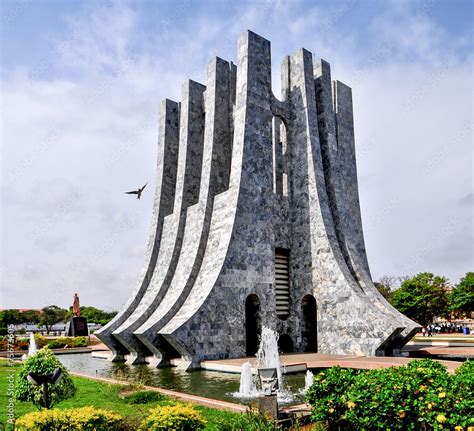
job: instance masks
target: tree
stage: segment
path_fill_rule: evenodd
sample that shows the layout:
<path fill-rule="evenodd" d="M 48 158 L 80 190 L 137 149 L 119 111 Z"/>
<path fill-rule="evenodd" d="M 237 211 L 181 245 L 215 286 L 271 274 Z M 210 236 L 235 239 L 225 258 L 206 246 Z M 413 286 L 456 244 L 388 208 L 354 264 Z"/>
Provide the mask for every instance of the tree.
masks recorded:
<path fill-rule="evenodd" d="M 116 311 L 107 312 L 96 308 L 91 306 L 80 306 L 80 315 L 86 318 L 89 323 L 95 323 L 104 325 L 110 321 L 117 313 Z M 73 317 L 72 307 L 70 307 L 67 317 Z"/>
<path fill-rule="evenodd" d="M 472 313 L 474 310 L 474 272 L 468 272 L 460 281 L 456 288 L 451 292 L 449 300 L 450 304 L 450 311 L 458 315 L 464 315 Z"/>
<path fill-rule="evenodd" d="M 44 326 L 46 329 L 47 335 L 54 324 L 64 321 L 66 317 L 67 310 L 61 308 L 55 305 L 51 305 L 43 308 L 38 323 L 39 326 Z"/>
<path fill-rule="evenodd" d="M 377 281 L 379 282 L 374 282 L 374 284 L 377 289 L 381 294 L 387 301 L 390 301 L 391 294 L 392 292 L 396 287 L 398 278 L 394 276 L 384 275 Z"/>
<path fill-rule="evenodd" d="M 446 316 L 449 312 L 448 305 L 448 297 L 447 290 L 449 287 L 449 281 L 444 277 L 436 276 L 431 273 L 421 273 L 404 281 L 399 289 L 393 292 L 391 300 L 392 305 L 408 317 L 422 325 L 426 325 L 433 321 L 434 317 Z"/>
<path fill-rule="evenodd" d="M 379 281 L 380 282 L 374 282 L 374 284 L 377 289 L 382 296 L 388 301 L 390 301 L 392 291 L 391 293 L 391 291 L 389 287 L 383 284 Z"/>

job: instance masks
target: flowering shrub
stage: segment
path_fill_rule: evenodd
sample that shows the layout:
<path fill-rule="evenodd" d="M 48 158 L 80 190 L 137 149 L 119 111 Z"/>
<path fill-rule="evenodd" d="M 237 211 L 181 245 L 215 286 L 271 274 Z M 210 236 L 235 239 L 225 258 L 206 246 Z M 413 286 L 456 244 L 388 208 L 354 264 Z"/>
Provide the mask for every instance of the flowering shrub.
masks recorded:
<path fill-rule="evenodd" d="M 48 342 L 47 344 L 49 348 L 54 348 L 75 347 L 87 347 L 87 337 L 59 337 Z"/>
<path fill-rule="evenodd" d="M 313 384 L 306 393 L 306 399 L 312 406 L 312 420 L 317 421 L 326 420 L 332 426 L 337 425 L 341 426 L 345 424 L 345 414 L 349 400 L 346 395 L 353 384 L 359 371 L 352 369 L 342 369 L 338 365 L 315 375 Z M 334 395 L 341 394 L 338 396 Z"/>
<path fill-rule="evenodd" d="M 106 410 L 90 406 L 80 408 L 59 410 L 55 409 L 41 411 L 27 414 L 19 418 L 15 424 L 15 430 L 42 431 L 56 431 L 77 430 L 84 431 L 88 430 L 101 431 L 119 431 L 124 429 L 123 419 L 119 414 Z"/>
<path fill-rule="evenodd" d="M 206 422 L 198 411 L 191 405 L 177 403 L 174 405 L 159 406 L 150 410 L 151 414 L 141 423 L 140 430 L 145 431 L 193 431 L 202 429 L 205 426 Z"/>
<path fill-rule="evenodd" d="M 28 382 L 27 377 L 28 373 L 48 374 L 53 372 L 57 368 L 62 369 L 62 378 L 55 384 L 49 385 L 48 389 L 51 405 L 63 400 L 73 397 L 76 391 L 74 384 L 67 370 L 48 348 L 46 347 L 37 352 L 26 360 L 19 372 L 15 385 L 15 395 L 16 399 L 24 401 L 32 401 L 38 407 L 44 407 L 43 390 L 43 385 L 39 386 L 35 386 Z"/>
<path fill-rule="evenodd" d="M 318 374 L 306 395 L 306 399 L 312 405 L 312 419 L 316 421 L 326 421 L 331 428 L 339 426 L 345 429 L 378 430 L 433 430 L 456 429 L 456 431 L 466 431 L 470 425 L 474 425 L 473 412 L 474 363 L 469 361 L 463 364 L 453 376 L 448 375 L 445 365 L 426 359 L 411 362 L 405 367 L 395 367 L 355 372 L 335 367 Z"/>
<path fill-rule="evenodd" d="M 456 431 L 466 430 L 468 426 L 472 428 L 470 431 L 474 431 L 474 361 L 469 360 L 456 370 L 455 374 L 450 379 L 448 393 L 450 408 L 450 413 L 448 417 L 448 423 L 455 427 L 459 427 Z"/>

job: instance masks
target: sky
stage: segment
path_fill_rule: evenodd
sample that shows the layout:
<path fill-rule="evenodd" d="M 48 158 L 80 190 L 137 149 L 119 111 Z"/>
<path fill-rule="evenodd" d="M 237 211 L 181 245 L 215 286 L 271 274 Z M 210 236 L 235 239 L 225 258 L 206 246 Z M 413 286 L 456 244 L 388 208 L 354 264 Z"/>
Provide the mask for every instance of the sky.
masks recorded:
<path fill-rule="evenodd" d="M 0 45 L 1 117 L 1 203 L 0 308 L 37 308 L 53 304 L 66 307 L 72 304 L 73 293 L 78 292 L 82 303 L 110 310 L 121 308 L 134 288 L 143 266 L 148 240 L 155 183 L 159 104 L 164 97 L 179 101 L 182 83 L 188 78 L 205 84 L 207 63 L 216 56 L 235 62 L 237 38 L 248 29 L 272 41 L 273 92 L 280 97 L 279 72 L 282 58 L 302 47 L 331 63 L 332 77 L 352 87 L 361 210 L 369 261 L 374 281 L 385 275 L 413 275 L 424 270 L 448 277 L 453 284 L 468 271 L 474 271 L 473 186 L 473 2 L 469 0 L 325 1 L 270 0 L 254 1 L 104 1 L 2 0 Z M 123 193 L 149 183 L 140 201 Z"/>

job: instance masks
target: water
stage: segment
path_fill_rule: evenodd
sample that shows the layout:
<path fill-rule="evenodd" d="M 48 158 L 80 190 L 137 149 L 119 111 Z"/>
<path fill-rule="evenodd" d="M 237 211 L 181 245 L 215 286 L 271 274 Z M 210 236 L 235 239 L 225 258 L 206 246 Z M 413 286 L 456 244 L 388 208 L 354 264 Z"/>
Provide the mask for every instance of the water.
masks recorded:
<path fill-rule="evenodd" d="M 281 389 L 283 386 L 282 372 L 281 368 L 279 355 L 278 350 L 278 333 L 264 326 L 263 325 L 262 329 L 259 348 L 256 355 L 258 368 L 277 368 L 278 382 Z"/>
<path fill-rule="evenodd" d="M 37 348 L 34 336 L 33 332 L 32 334 L 31 332 L 29 342 L 28 357 L 32 356 L 37 352 Z"/>
<path fill-rule="evenodd" d="M 283 376 L 278 349 L 278 340 L 279 336 L 278 333 L 263 325 L 262 329 L 259 348 L 256 355 L 257 359 L 257 368 L 276 368 L 277 372 L 279 388 L 277 392 L 277 398 L 279 403 L 284 404 L 288 404 L 294 401 L 295 397 L 290 388 L 286 387 L 286 377 L 284 380 Z"/>
<path fill-rule="evenodd" d="M 305 377 L 305 384 L 304 391 L 306 392 L 313 383 L 314 377 L 313 373 L 309 370 L 307 370 Z"/>
<path fill-rule="evenodd" d="M 258 396 L 259 392 L 256 386 L 255 379 L 252 373 L 252 368 L 250 362 L 246 362 L 241 366 L 240 382 L 239 391 L 233 394 L 234 397 L 243 398 L 254 398 Z"/>
<path fill-rule="evenodd" d="M 152 368 L 145 364 L 135 365 L 127 365 L 123 363 L 114 363 L 98 358 L 93 358 L 90 353 L 60 355 L 56 357 L 65 365 L 68 370 L 78 372 L 92 376 L 105 377 L 132 383 L 137 383 L 215 399 L 246 404 L 250 404 L 253 399 L 241 395 L 239 390 L 240 384 L 240 378 L 239 374 L 224 373 L 212 371 L 201 370 L 190 372 L 180 371 L 173 367 L 160 369 Z M 285 388 L 292 392 L 299 392 L 304 386 L 304 373 L 285 375 Z M 304 399 L 298 394 L 292 401 L 282 401 L 281 405 L 287 405 L 291 402 Z"/>

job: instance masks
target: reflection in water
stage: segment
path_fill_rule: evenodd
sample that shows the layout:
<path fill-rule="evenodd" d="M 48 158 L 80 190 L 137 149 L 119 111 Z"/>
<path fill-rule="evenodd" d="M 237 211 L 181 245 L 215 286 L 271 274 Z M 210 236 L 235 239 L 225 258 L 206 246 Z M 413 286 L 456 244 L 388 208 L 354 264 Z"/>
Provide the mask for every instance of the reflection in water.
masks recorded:
<path fill-rule="evenodd" d="M 124 363 L 114 363 L 98 358 L 94 358 L 88 353 L 77 354 L 60 355 L 56 356 L 69 370 L 86 374 L 92 376 L 106 377 L 128 382 L 139 383 L 150 386 L 158 387 L 196 395 L 228 401 L 246 403 L 250 400 L 236 398 L 232 394 L 238 392 L 241 375 L 201 370 L 190 372 L 180 371 L 173 367 L 160 369 L 152 368 L 145 364 L 128 366 Z M 285 381 L 287 388 L 295 392 L 304 387 L 304 374 L 285 375 Z"/>

